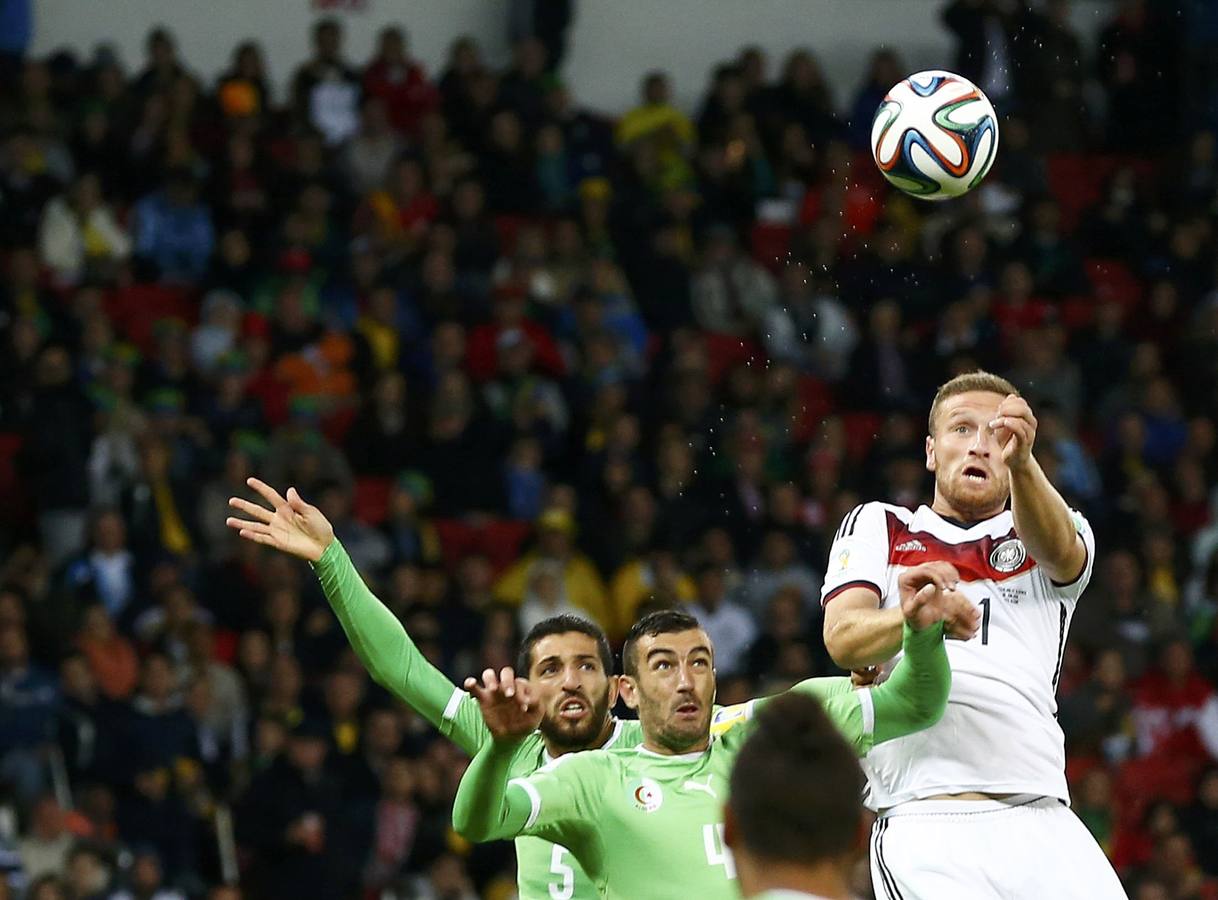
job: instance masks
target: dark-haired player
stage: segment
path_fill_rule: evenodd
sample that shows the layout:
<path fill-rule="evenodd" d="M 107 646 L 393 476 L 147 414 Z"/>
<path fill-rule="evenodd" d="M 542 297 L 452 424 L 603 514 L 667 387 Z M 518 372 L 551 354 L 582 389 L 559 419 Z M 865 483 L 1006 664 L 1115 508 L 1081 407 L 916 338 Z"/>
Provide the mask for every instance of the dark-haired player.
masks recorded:
<path fill-rule="evenodd" d="M 772 701 L 763 699 L 715 711 L 714 646 L 695 618 L 677 610 L 665 610 L 647 615 L 633 626 L 623 649 L 622 698 L 638 712 L 643 742 L 566 756 L 526 777 L 515 775 L 542 714 L 534 687 L 508 669 L 484 672 L 481 686 L 471 678 L 465 684 L 477 696 L 493 738 L 478 752 L 459 788 L 453 815 L 454 828 L 476 842 L 534 834 L 569 848 L 603 897 L 657 900 L 737 898 L 735 862 L 724 840 L 724 807 L 732 763 L 757 711 Z M 879 687 L 854 690 L 849 678 L 811 678 L 792 689 L 815 697 L 860 755 L 878 743 L 928 727 L 943 713 L 950 681 L 943 644 L 941 592 L 934 585 L 905 580 L 905 657 L 888 681 Z"/>
<path fill-rule="evenodd" d="M 861 791 L 865 780 L 854 751 L 815 699 L 790 691 L 768 702 L 756 715 L 754 729 L 738 752 L 732 772 L 725 814 L 725 842 L 733 850 L 742 896 L 756 900 L 849 900 L 849 871 L 863 845 Z"/>
<path fill-rule="evenodd" d="M 248 518 L 230 518 L 228 522 L 242 537 L 310 561 L 353 648 L 374 680 L 410 706 L 471 756 L 491 740 L 476 701 L 439 671 L 419 651 L 395 615 L 375 597 L 362 580 L 324 515 L 290 488 L 285 497 L 256 478 L 248 482 L 271 508 L 235 498 L 229 502 Z M 637 722 L 618 720 L 609 713 L 618 695 L 608 640 L 598 626 L 575 616 L 557 616 L 537 624 L 523 640 L 517 663 L 536 687 L 540 716 L 534 731 L 522 742 L 512 775 L 525 776 L 564 754 L 588 749 L 637 744 L 640 734 Z M 516 842 L 519 897 L 523 900 L 584 900 L 598 896 L 591 882 L 565 847 L 539 838 L 523 837 Z"/>

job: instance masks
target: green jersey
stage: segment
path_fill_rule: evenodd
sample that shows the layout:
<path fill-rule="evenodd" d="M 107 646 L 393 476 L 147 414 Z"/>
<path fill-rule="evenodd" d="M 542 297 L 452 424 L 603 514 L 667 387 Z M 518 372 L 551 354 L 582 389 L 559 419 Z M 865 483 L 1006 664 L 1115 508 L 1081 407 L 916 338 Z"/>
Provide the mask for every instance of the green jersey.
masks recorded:
<path fill-rule="evenodd" d="M 491 738 L 476 700 L 446 677 L 422 655 L 395 615 L 368 589 L 338 539 L 333 540 L 314 567 L 325 594 L 351 644 L 372 678 L 427 719 L 433 726 L 473 757 Z M 593 900 L 599 893 L 568 850 L 542 837 L 520 836 L 516 843 L 519 900 Z M 550 762 L 540 733 L 535 732 L 520 744 L 513 762 L 511 778 L 526 777 Z M 642 737 L 637 721 L 616 720 L 607 747 L 636 744 Z"/>
<path fill-rule="evenodd" d="M 738 898 L 734 862 L 723 840 L 723 811 L 736 752 L 750 732 L 753 713 L 765 699 L 718 710 L 713 717 L 709 748 L 684 755 L 663 755 L 623 743 L 613 748 L 564 756 L 523 778 L 512 774 L 524 767 L 516 760 L 528 745 L 493 741 L 480 752 L 463 778 L 454 809 L 454 825 L 473 840 L 491 840 L 523 834 L 539 836 L 571 849 L 603 898 L 663 900 Z M 848 678 L 812 678 L 792 688 L 815 695 L 841 732 L 862 756 L 876 743 L 929 727 L 944 713 L 951 674 L 943 647 L 941 624 L 917 633 L 905 629 L 905 655 L 888 681 L 878 687 L 855 691 Z"/>

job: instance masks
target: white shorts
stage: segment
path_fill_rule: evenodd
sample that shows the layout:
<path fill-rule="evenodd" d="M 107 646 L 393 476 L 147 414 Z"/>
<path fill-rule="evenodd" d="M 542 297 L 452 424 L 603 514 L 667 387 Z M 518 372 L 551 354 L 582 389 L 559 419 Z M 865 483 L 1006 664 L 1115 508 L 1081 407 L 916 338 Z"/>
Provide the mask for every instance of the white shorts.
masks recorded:
<path fill-rule="evenodd" d="M 1078 817 L 1057 799 L 1040 797 L 1004 800 L 930 800 L 907 802 L 883 813 L 872 828 L 871 865 L 874 893 L 879 900 L 1091 900 L 1123 900 L 1127 896 L 1106 856 Z"/>

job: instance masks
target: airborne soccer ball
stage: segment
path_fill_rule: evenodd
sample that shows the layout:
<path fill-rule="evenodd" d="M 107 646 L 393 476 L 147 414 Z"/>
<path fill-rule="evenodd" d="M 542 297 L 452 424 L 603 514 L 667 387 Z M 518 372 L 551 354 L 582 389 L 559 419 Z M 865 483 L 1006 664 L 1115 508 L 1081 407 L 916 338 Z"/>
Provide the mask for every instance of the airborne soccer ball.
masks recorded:
<path fill-rule="evenodd" d="M 874 117 L 871 138 L 871 146 L 876 164 L 890 182 L 908 194 L 928 200 L 940 200 L 960 196 L 976 186 L 988 172 L 995 158 L 998 144 L 998 129 L 995 111 L 981 90 L 965 78 L 949 72 L 932 70 L 912 75 L 896 84 L 885 97 Z"/>

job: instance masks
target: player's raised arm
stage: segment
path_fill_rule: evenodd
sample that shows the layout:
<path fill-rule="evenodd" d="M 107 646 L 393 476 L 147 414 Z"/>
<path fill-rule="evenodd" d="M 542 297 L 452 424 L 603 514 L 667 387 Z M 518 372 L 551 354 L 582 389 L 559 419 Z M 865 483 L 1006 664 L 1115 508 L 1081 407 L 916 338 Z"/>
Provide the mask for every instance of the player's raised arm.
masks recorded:
<path fill-rule="evenodd" d="M 312 564 L 325 594 L 355 652 L 373 679 L 426 718 L 430 723 L 472 755 L 486 741 L 487 733 L 475 703 L 422 655 L 396 616 L 368 589 L 320 509 L 305 502 L 294 488 L 289 488 L 286 497 L 259 479 L 251 478 L 247 482 L 271 508 L 234 497 L 229 504 L 247 518 L 230 517 L 226 523 L 245 538 L 306 560 Z"/>
<path fill-rule="evenodd" d="M 962 598 L 954 591 L 941 589 L 926 575 L 919 579 L 906 579 L 902 584 L 902 643 L 904 654 L 887 681 L 875 688 L 854 689 L 848 677 L 812 678 L 798 684 L 792 689 L 816 696 L 838 728 L 860 755 L 866 754 L 876 744 L 930 727 L 941 718 L 946 708 L 951 684 L 951 670 L 943 644 L 945 615 L 950 611 L 956 611 Z"/>
<path fill-rule="evenodd" d="M 516 680 L 512 669 L 506 667 L 498 675 L 490 668 L 483 673 L 481 685 L 471 677 L 464 684 L 479 702 L 491 738 L 477 753 L 463 777 L 453 805 L 453 828 L 470 841 L 481 842 L 531 834 L 572 848 L 574 843 L 598 842 L 599 805 L 603 797 L 603 768 L 609 755 L 598 750 L 566 754 L 524 778 L 512 778 L 513 762 L 524 740 L 539 724 L 543 713 L 533 688 L 525 679 Z"/>
<path fill-rule="evenodd" d="M 513 786 L 511 776 L 512 762 L 523 740 L 541 723 L 542 709 L 525 680 L 516 681 L 512 668 L 505 668 L 497 675 L 493 669 L 484 670 L 481 683 L 473 678 L 466 679 L 465 686 L 477 700 L 491 737 L 474 757 L 460 783 L 454 803 L 452 819 L 454 829 L 468 840 L 479 842 L 517 837 L 536 818 L 532 792 Z"/>
<path fill-rule="evenodd" d="M 902 643 L 903 615 L 898 607 L 879 609 L 888 584 L 889 531 L 883 504 L 867 503 L 855 508 L 845 517 L 836 534 L 830 551 L 822 593 L 824 609 L 824 641 L 833 661 L 844 669 L 859 670 L 884 663 L 897 653 Z M 954 567 L 940 562 L 914 567 L 918 579 L 930 579 L 944 589 L 955 587 L 958 576 Z M 948 637 L 965 638 L 970 636 L 964 623 L 957 623 L 957 614 L 966 612 L 963 608 L 947 611 L 946 625 Z"/>
<path fill-rule="evenodd" d="M 988 425 L 994 432 L 1010 475 L 1011 508 L 1016 531 L 1030 555 L 1056 584 L 1065 585 L 1077 582 L 1084 573 L 1090 556 L 1081 527 L 1076 521 L 1064 499 L 1051 483 L 1032 453 L 1038 423 L 1025 399 L 1013 394 L 1003 399 L 995 417 Z"/>

